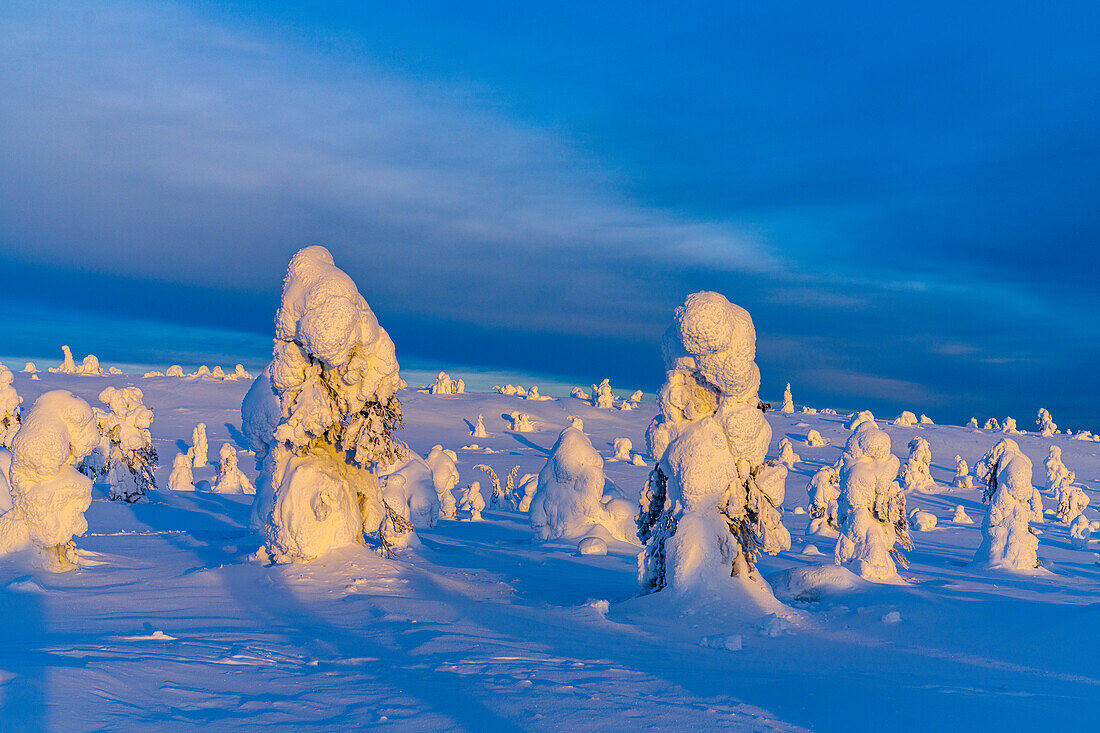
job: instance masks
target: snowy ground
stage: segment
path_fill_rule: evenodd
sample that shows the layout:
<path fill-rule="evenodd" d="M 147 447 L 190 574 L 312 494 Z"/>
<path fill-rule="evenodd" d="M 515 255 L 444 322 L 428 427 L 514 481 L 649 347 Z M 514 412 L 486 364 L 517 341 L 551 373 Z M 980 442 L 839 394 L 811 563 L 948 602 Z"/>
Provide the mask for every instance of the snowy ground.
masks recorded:
<path fill-rule="evenodd" d="M 245 531 L 251 497 L 159 491 L 148 504 L 109 503 L 98 486 L 77 572 L 46 574 L 21 556 L 0 562 L 0 728 L 6 730 L 207 729 L 346 729 L 367 726 L 405 730 L 632 730 L 647 728 L 868 730 L 1049 729 L 1094 722 L 1100 695 L 1100 567 L 1096 553 L 1071 548 L 1067 528 L 1049 515 L 1041 527 L 1040 554 L 1051 576 L 1019 577 L 968 568 L 977 546 L 984 509 L 978 490 L 947 491 L 957 452 L 973 464 L 1001 435 L 952 426 L 886 427 L 903 462 L 909 438 L 920 433 L 930 442 L 941 495 L 909 494 L 909 506 L 930 509 L 940 520 L 936 530 L 915 533 L 907 585 L 834 589 L 812 602 L 791 602 L 806 613 L 803 625 L 774 638 L 720 608 L 669 608 L 659 595 L 636 599 L 636 547 L 614 543 L 607 556 L 579 556 L 573 543 L 535 544 L 524 514 L 487 510 L 484 522 L 447 521 L 418 533 L 420 545 L 393 562 L 359 547 L 305 566 L 266 567 L 247 559 L 259 543 Z M 407 428 L 402 437 L 422 455 L 437 443 L 458 450 L 462 484 L 486 477 L 471 466 L 487 462 L 503 477 L 513 465 L 535 474 L 570 414 L 580 416 L 597 449 L 610 458 L 613 438 L 626 437 L 644 451 L 644 431 L 655 410 L 650 400 L 633 412 L 598 410 L 572 398 L 537 403 L 490 393 L 439 397 L 403 391 Z M 152 431 L 161 460 L 158 483 L 165 486 L 171 460 L 200 420 L 208 425 L 211 457 L 228 440 L 243 448 L 238 407 L 249 382 L 178 379 L 17 374 L 15 385 L 28 406 L 44 390 L 65 387 L 92 401 L 105 384 L 137 383 L 157 416 Z M 806 483 L 818 466 L 835 461 L 848 435 L 841 416 L 768 413 L 776 443 L 787 435 L 803 459 L 788 478 L 784 520 L 795 538 L 793 550 L 761 562 L 775 583 L 788 568 L 831 562 L 832 540 L 804 538 Z M 1016 437 L 1043 482 L 1042 462 L 1053 440 L 1096 506 L 1100 504 L 1100 444 L 1032 434 Z M 649 469 L 610 461 L 607 474 L 625 493 L 635 497 Z M 517 410 L 533 415 L 538 432 L 512 433 L 502 415 Z M 744 648 L 736 651 L 703 647 L 701 638 L 739 633 Z M 808 429 L 817 428 L 830 444 L 812 449 L 803 442 Z M 479 412 L 484 414 L 489 439 L 468 437 Z M 957 503 L 976 521 L 968 526 L 949 522 Z M 196 479 L 211 479 L 212 469 L 196 469 Z M 483 450 L 460 450 L 475 441 Z"/>

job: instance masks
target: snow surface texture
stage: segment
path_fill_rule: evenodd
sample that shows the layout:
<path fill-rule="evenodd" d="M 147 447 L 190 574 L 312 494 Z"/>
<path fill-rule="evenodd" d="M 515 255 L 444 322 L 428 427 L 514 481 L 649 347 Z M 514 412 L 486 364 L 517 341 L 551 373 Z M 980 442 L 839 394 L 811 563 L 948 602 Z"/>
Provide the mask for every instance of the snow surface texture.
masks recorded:
<path fill-rule="evenodd" d="M 836 563 L 871 581 L 895 581 L 899 579 L 894 558 L 900 557 L 898 547 L 907 549 L 911 547 L 908 531 L 905 495 L 896 480 L 900 461 L 891 452 L 891 440 L 886 432 L 877 428 L 873 420 L 861 422 L 847 443 L 840 472 L 840 495 L 838 501 L 838 515 L 840 534 L 835 550 Z"/>
<path fill-rule="evenodd" d="M 633 541 L 635 532 L 634 518 L 636 514 L 636 506 L 615 493 L 605 493 L 604 461 L 587 437 L 579 430 L 569 427 L 562 431 L 538 477 L 537 489 L 530 506 L 530 523 L 539 538 L 543 540 L 580 537 L 595 533 L 601 528 L 619 541 Z"/>
<path fill-rule="evenodd" d="M 60 570 L 72 568 L 77 560 L 72 537 L 83 535 L 88 527 L 84 514 L 91 502 L 92 481 L 76 470 L 75 465 L 98 445 L 100 438 L 92 408 L 83 400 L 63 389 L 44 393 L 33 404 L 12 443 L 9 476 L 11 508 L 0 517 L 0 555 L 33 546 L 39 550 L 48 567 Z"/>
<path fill-rule="evenodd" d="M 410 529 L 401 508 L 387 505 L 376 477 L 375 463 L 390 464 L 404 457 L 404 452 L 391 433 L 401 422 L 400 403 L 393 397 L 400 383 L 393 343 L 358 291 L 353 281 L 335 265 L 329 251 L 316 245 L 299 251 L 289 264 L 276 323 L 273 360 L 253 385 L 241 406 L 244 432 L 262 462 L 253 515 L 265 534 L 267 555 L 276 562 L 309 561 L 344 545 L 363 541 L 364 533 L 376 533 L 383 545 L 399 544 Z"/>
<path fill-rule="evenodd" d="M 770 589 L 755 567 L 757 546 L 770 555 L 790 548 L 790 535 L 781 518 L 787 468 L 764 460 L 772 434 L 758 398 L 760 374 L 755 362 L 756 332 L 749 313 L 716 292 L 692 293 L 676 311 L 673 325 L 667 330 L 662 344 L 667 374 L 657 400 L 662 411 L 651 423 L 646 435 L 650 455 L 658 462 L 642 492 L 638 537 L 647 544 L 639 560 L 641 585 L 644 591 L 668 590 L 677 595 L 718 594 L 744 607 L 747 613 L 766 611 L 774 602 Z"/>

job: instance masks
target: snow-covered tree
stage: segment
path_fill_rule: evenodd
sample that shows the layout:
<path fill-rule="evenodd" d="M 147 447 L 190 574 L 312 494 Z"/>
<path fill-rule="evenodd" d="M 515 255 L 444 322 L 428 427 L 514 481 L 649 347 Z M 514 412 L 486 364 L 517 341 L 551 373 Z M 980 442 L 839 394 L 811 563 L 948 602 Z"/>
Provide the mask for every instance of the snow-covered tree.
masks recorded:
<path fill-rule="evenodd" d="M 633 446 L 629 438 L 617 438 L 613 440 L 614 460 L 627 461 L 631 460 L 631 453 Z"/>
<path fill-rule="evenodd" d="M 862 424 L 867 423 L 875 425 L 875 419 L 871 411 L 866 410 L 857 413 L 853 413 L 846 424 L 846 428 L 853 432 L 857 430 Z"/>
<path fill-rule="evenodd" d="M 492 486 L 489 503 L 490 507 L 496 509 L 500 508 L 506 499 L 504 489 L 494 469 L 486 464 L 476 464 L 473 468 L 484 472 L 490 480 Z"/>
<path fill-rule="evenodd" d="M 598 385 L 592 385 L 592 403 L 596 408 L 610 409 L 614 407 L 614 403 L 616 398 L 609 383 L 609 379 L 605 379 Z"/>
<path fill-rule="evenodd" d="M 1011 417 L 1006 417 L 1002 425 L 1001 432 L 1005 434 L 1022 434 L 1022 431 L 1017 430 L 1017 424 L 1015 419 Z"/>
<path fill-rule="evenodd" d="M 952 520 L 952 522 L 956 524 L 964 524 L 968 525 L 973 524 L 973 520 L 967 514 L 964 507 L 961 505 L 957 505 Z"/>
<path fill-rule="evenodd" d="M 77 559 L 73 538 L 84 534 L 88 528 L 84 513 L 91 504 L 92 481 L 75 469 L 76 465 L 99 444 L 100 438 L 92 408 L 83 400 L 64 390 L 45 392 L 38 398 L 24 417 L 23 425 L 12 441 L 9 473 L 11 508 L 0 516 L 0 555 L 32 547 L 37 548 L 50 570 L 72 569 Z"/>
<path fill-rule="evenodd" d="M 922 425 L 933 425 L 934 423 L 932 419 L 926 415 L 922 413 L 919 419 L 919 423 Z"/>
<path fill-rule="evenodd" d="M 905 490 L 930 491 L 935 488 L 935 483 L 930 474 L 931 452 L 929 444 L 924 438 L 919 436 L 913 438 L 908 444 L 909 456 L 901 471 L 900 478 Z"/>
<path fill-rule="evenodd" d="M 54 368 L 50 368 L 50 372 L 57 372 L 65 374 L 73 374 L 78 372 L 72 353 L 68 345 L 62 345 L 63 355 L 63 363 L 58 367 Z"/>
<path fill-rule="evenodd" d="M 184 372 L 181 365 L 170 365 L 164 374 L 168 377 L 184 377 Z"/>
<path fill-rule="evenodd" d="M 1077 515 L 1072 521 L 1070 525 L 1070 540 L 1074 547 L 1078 549 L 1087 549 L 1091 533 L 1091 527 L 1090 523 L 1083 513 Z"/>
<path fill-rule="evenodd" d="M 596 527 L 604 527 L 614 538 L 633 542 L 635 505 L 612 492 L 605 493 L 606 482 L 603 459 L 582 432 L 570 426 L 562 431 L 538 477 L 537 489 L 530 506 L 530 523 L 540 540 L 577 537 L 587 534 Z"/>
<path fill-rule="evenodd" d="M 458 505 L 458 509 L 467 514 L 470 521 L 479 521 L 482 519 L 481 512 L 485 509 L 486 505 L 479 482 L 474 481 L 462 490 Z"/>
<path fill-rule="evenodd" d="M 839 524 L 837 519 L 839 490 L 839 475 L 836 466 L 826 465 L 817 471 L 810 480 L 808 491 L 810 503 L 809 508 L 810 520 L 805 534 L 832 537 L 838 536 Z"/>
<path fill-rule="evenodd" d="M 975 564 L 994 568 L 1027 572 L 1039 566 L 1037 554 L 1038 540 L 1029 525 L 1032 515 L 1031 501 L 1033 492 L 1031 461 L 1022 453 L 1014 440 L 1005 438 L 990 449 L 976 466 L 976 473 L 986 484 L 982 502 L 990 503 L 990 509 L 982 523 L 983 538 L 975 557 Z"/>
<path fill-rule="evenodd" d="M 894 426 L 905 427 L 912 427 L 918 424 L 917 416 L 912 411 L 903 411 L 893 422 Z"/>
<path fill-rule="evenodd" d="M 516 488 L 515 493 L 519 498 L 519 502 L 517 507 L 518 511 L 526 513 L 530 511 L 530 508 L 538 488 L 538 474 L 525 474 L 520 480 Z"/>
<path fill-rule="evenodd" d="M 1040 408 L 1037 415 L 1036 424 L 1040 431 L 1043 437 L 1049 437 L 1059 432 L 1056 424 L 1053 420 L 1050 412 L 1044 408 Z"/>
<path fill-rule="evenodd" d="M 772 433 L 758 396 L 760 374 L 755 361 L 756 333 L 750 314 L 718 293 L 700 292 L 689 295 L 662 341 L 667 378 L 657 397 L 661 412 L 651 423 L 646 434 L 649 453 L 657 462 L 642 493 L 637 535 L 646 545 L 639 562 L 642 591 L 704 592 L 717 590 L 756 607 L 773 602 L 770 589 L 755 568 L 759 550 L 772 554 L 790 547 L 790 536 L 781 518 L 787 468 L 765 459 Z"/>
<path fill-rule="evenodd" d="M 926 531 L 930 531 L 936 527 L 938 520 L 934 514 L 926 510 L 914 509 L 910 514 L 910 522 L 911 526 L 922 532 Z"/>
<path fill-rule="evenodd" d="M 14 376 L 10 369 L 0 363 L 0 447 L 10 448 L 11 442 L 20 427 L 22 420 L 20 408 L 22 401 L 13 385 Z"/>
<path fill-rule="evenodd" d="M 533 385 L 528 391 L 525 397 L 525 399 L 533 401 L 548 401 L 554 399 L 551 397 L 542 395 L 539 393 L 539 389 L 537 385 Z"/>
<path fill-rule="evenodd" d="M 190 448 L 186 453 L 178 453 L 173 460 L 172 469 L 169 477 L 168 488 L 173 491 L 195 491 L 193 471 L 193 459 Z"/>
<path fill-rule="evenodd" d="M 407 449 L 392 434 L 403 425 L 400 401 L 394 396 L 400 382 L 393 343 L 347 274 L 335 266 L 331 254 L 321 246 L 301 249 L 289 263 L 276 324 L 273 360 L 256 381 L 242 404 L 243 431 L 262 462 L 253 513 L 262 522 L 266 552 L 274 562 L 309 561 L 333 549 L 362 541 L 365 533 L 375 533 L 386 553 L 413 529 L 399 508 L 386 503 L 377 479 L 378 466 L 389 466 L 404 458 Z"/>
<path fill-rule="evenodd" d="M 1055 492 L 1055 499 L 1057 503 L 1057 513 L 1059 520 L 1067 524 L 1073 520 L 1076 516 L 1080 515 L 1089 504 L 1089 498 L 1081 488 L 1073 483 L 1075 477 L 1073 472 L 1069 472 L 1068 476 L 1057 485 Z"/>
<path fill-rule="evenodd" d="M 632 403 L 635 407 L 643 400 L 643 394 L 642 390 L 637 390 L 630 395 L 629 402 Z"/>
<path fill-rule="evenodd" d="M 911 549 L 904 493 L 896 480 L 900 462 L 891 452 L 890 436 L 870 422 L 866 422 L 849 438 L 842 459 L 838 505 L 838 518 L 841 528 L 835 551 L 835 562 L 870 580 L 890 581 L 898 578 L 895 561 L 904 563 L 899 549 Z"/>
<path fill-rule="evenodd" d="M 792 442 L 788 437 L 783 437 L 779 444 L 780 454 L 778 458 L 778 462 L 784 465 L 789 469 L 793 469 L 794 464 L 802 460 L 800 456 L 794 451 Z"/>
<path fill-rule="evenodd" d="M 194 464 L 195 468 L 207 467 L 208 463 L 208 442 L 205 423 L 201 422 L 193 429 L 192 442 L 192 449 Z"/>
<path fill-rule="evenodd" d="M 431 462 L 410 451 L 405 459 L 387 468 L 384 476 L 380 477 L 386 501 L 415 527 L 433 527 L 443 514 L 443 500 L 437 488 L 437 480 Z M 434 455 L 434 463 L 441 467 L 442 472 L 446 471 L 445 464 L 451 458 L 441 450 Z M 450 516 L 454 517 L 454 498 L 450 497 Z M 440 481 L 447 482 L 445 476 L 441 472 Z M 453 477 L 457 483 L 457 470 Z"/>
<path fill-rule="evenodd" d="M 1051 445 L 1049 449 L 1048 455 L 1044 462 L 1047 479 L 1047 489 L 1053 491 L 1068 477 L 1070 473 L 1062 460 L 1062 452 L 1060 447 L 1056 445 Z"/>
<path fill-rule="evenodd" d="M 457 384 L 446 372 L 442 371 L 438 373 L 435 383 L 428 387 L 429 393 L 433 395 L 453 395 L 458 393 Z"/>
<path fill-rule="evenodd" d="M 34 374 L 38 372 L 38 370 L 34 362 L 30 361 L 26 361 L 22 372 Z"/>
<path fill-rule="evenodd" d="M 489 437 L 485 427 L 483 414 L 479 414 L 474 428 L 470 433 L 472 437 L 481 438 L 485 438 Z"/>
<path fill-rule="evenodd" d="M 235 364 L 235 369 L 232 377 L 237 380 L 251 380 L 252 376 L 244 367 L 241 363 Z"/>
<path fill-rule="evenodd" d="M 984 425 L 983 429 L 987 430 L 998 431 L 1001 429 L 999 423 L 996 418 L 989 418 Z"/>
<path fill-rule="evenodd" d="M 953 480 L 952 485 L 956 488 L 970 489 L 973 488 L 973 478 L 969 473 L 969 467 L 967 463 L 960 455 L 955 455 L 956 467 L 956 474 Z"/>
<path fill-rule="evenodd" d="M 583 388 L 577 387 L 573 387 L 570 394 L 573 397 L 587 402 L 590 398 L 587 392 Z"/>
<path fill-rule="evenodd" d="M 155 471 L 157 463 L 157 453 L 153 447 L 149 429 L 154 419 L 153 411 L 143 404 L 143 392 L 134 385 L 122 388 L 106 387 L 98 397 L 109 409 L 94 409 L 98 428 L 102 436 L 100 445 L 96 450 L 97 460 L 84 462 L 85 472 L 94 478 L 105 479 L 111 485 L 110 498 L 131 503 L 143 498 L 149 489 L 155 489 Z"/>
<path fill-rule="evenodd" d="M 529 414 L 514 411 L 508 415 L 511 422 L 511 428 L 514 432 L 521 433 L 528 433 L 536 431 Z"/>
<path fill-rule="evenodd" d="M 786 385 L 783 397 L 783 403 L 781 409 L 781 413 L 790 415 L 794 413 L 795 409 L 789 381 Z"/>
<path fill-rule="evenodd" d="M 220 460 L 213 489 L 214 493 L 229 494 L 255 494 L 255 489 L 250 481 L 239 467 L 237 452 L 235 447 L 230 443 L 224 443 L 220 450 L 219 456 Z"/>
<path fill-rule="evenodd" d="M 826 442 L 817 429 L 810 429 L 807 434 L 806 440 L 806 444 L 811 447 L 822 447 L 826 445 Z"/>
<path fill-rule="evenodd" d="M 976 418 L 972 417 L 967 424 L 966 428 L 975 429 L 979 429 L 978 423 Z"/>
<path fill-rule="evenodd" d="M 457 506 L 455 498 L 452 492 L 459 482 L 460 478 L 457 466 L 457 455 L 454 450 L 444 449 L 441 445 L 437 445 L 432 448 L 427 457 L 426 461 L 432 473 L 433 484 L 440 506 L 440 517 L 454 519 Z"/>

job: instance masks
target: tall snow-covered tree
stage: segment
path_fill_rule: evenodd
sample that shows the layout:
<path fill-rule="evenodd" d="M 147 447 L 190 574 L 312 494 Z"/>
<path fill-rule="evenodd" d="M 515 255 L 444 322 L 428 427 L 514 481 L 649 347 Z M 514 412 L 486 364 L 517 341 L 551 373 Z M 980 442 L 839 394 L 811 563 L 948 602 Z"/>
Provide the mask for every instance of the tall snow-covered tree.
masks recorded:
<path fill-rule="evenodd" d="M 794 414 L 795 409 L 789 381 L 786 385 L 783 397 L 783 403 L 780 411 L 785 414 Z"/>
<path fill-rule="evenodd" d="M 94 478 L 103 479 L 111 486 L 109 498 L 133 503 L 145 496 L 148 489 L 156 489 L 155 474 L 158 458 L 152 443 L 150 428 L 154 418 L 154 412 L 143 404 L 143 392 L 133 385 L 121 388 L 109 387 L 100 392 L 99 399 L 108 409 L 94 408 L 98 428 L 101 434 L 101 444 L 96 450 L 95 459 L 84 462 L 85 472 Z"/>
<path fill-rule="evenodd" d="M 651 423 L 646 434 L 649 452 L 656 462 L 642 493 L 637 535 L 646 545 L 639 562 L 642 592 L 668 591 L 683 593 L 716 591 L 759 607 L 774 597 L 755 566 L 759 551 L 773 553 L 790 548 L 790 535 L 782 522 L 781 511 L 787 468 L 764 459 L 772 434 L 758 396 L 761 375 L 755 362 L 756 334 L 750 313 L 715 292 L 699 292 L 688 296 L 662 340 L 667 376 L 658 396 L 661 412 Z"/>
<path fill-rule="evenodd" d="M 984 518 L 982 528 L 983 538 L 975 557 L 975 564 L 993 568 L 1017 571 L 1029 571 L 1040 566 L 1037 555 L 1038 539 L 1029 526 L 1032 515 L 1031 501 L 1034 490 L 1032 482 L 1032 462 L 1022 453 L 1014 440 L 1005 438 L 990 449 L 976 466 L 976 474 L 986 485 L 982 501 L 990 504 L 990 509 Z"/>
<path fill-rule="evenodd" d="M 0 447 L 10 448 L 12 439 L 21 426 L 22 419 L 20 409 L 22 400 L 13 385 L 14 375 L 10 369 L 4 365 L 0 363 Z"/>

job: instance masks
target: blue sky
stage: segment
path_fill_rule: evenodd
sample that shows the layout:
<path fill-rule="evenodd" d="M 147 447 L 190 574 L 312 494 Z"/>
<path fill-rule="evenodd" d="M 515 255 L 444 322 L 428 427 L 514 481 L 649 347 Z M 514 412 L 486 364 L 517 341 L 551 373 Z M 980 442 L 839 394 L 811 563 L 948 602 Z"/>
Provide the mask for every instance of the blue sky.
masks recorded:
<path fill-rule="evenodd" d="M 238 350 L 245 361 L 270 328 L 287 259 L 300 245 L 324 243 L 356 281 L 405 357 L 613 381 L 653 389 L 662 377 L 657 340 L 685 293 L 704 288 L 721 291 L 755 315 L 766 397 L 792 381 L 797 402 L 892 412 L 907 407 L 945 421 L 1011 413 L 1024 423 L 1043 405 L 1069 426 L 1099 428 L 1100 266 L 1100 9 L 1087 3 L 923 3 L 906 9 L 871 3 L 506 4 L 502 3 L 12 3 L 0 12 L 0 264 L 9 276 L 0 304 L 0 353 L 38 355 L 51 339 L 94 350 L 107 362 L 135 362 L 186 337 L 215 354 Z"/>

